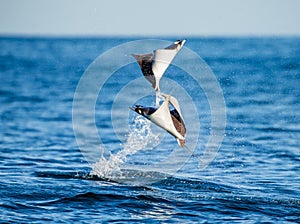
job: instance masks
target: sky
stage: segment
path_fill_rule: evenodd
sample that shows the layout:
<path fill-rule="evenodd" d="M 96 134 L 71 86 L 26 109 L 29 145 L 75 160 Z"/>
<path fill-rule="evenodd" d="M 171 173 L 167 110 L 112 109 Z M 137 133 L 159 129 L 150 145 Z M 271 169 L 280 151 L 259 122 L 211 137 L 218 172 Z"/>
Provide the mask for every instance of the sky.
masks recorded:
<path fill-rule="evenodd" d="M 104 35 L 109 36 L 165 36 L 169 35 L 182 36 L 259 36 L 300 35 L 300 0 L 149 0 L 71 0 L 0 0 L 0 35 L 76 36 Z"/>

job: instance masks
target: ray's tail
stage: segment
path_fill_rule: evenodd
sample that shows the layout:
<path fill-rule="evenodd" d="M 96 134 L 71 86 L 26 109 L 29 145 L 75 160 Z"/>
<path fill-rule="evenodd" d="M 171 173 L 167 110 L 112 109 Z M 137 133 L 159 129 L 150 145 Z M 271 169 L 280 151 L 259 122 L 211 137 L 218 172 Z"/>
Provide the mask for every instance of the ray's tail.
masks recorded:
<path fill-rule="evenodd" d="M 190 154 L 190 155 L 198 161 L 198 166 L 200 166 L 201 162 L 201 160 L 199 156 L 197 155 L 192 151 L 185 145 L 181 146 L 186 149 Z"/>

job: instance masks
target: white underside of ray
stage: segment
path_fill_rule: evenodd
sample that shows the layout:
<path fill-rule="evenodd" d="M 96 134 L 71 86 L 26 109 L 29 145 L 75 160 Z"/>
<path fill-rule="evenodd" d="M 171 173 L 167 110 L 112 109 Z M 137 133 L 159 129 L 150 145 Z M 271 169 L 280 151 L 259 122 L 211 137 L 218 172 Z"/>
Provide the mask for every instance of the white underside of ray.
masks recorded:
<path fill-rule="evenodd" d="M 176 109 L 180 116 L 183 121 L 183 118 L 179 104 L 177 99 L 174 97 L 173 96 L 162 93 L 160 94 L 165 98 L 169 98 L 169 103 Z"/>
<path fill-rule="evenodd" d="M 176 55 L 182 47 L 185 42 L 184 40 L 181 45 L 178 44 L 176 48 L 172 49 L 158 49 L 153 51 L 153 59 L 152 70 L 155 77 L 156 83 L 156 85 L 155 89 L 158 90 L 159 90 L 159 83 L 161 78 L 169 66 Z"/>
<path fill-rule="evenodd" d="M 161 78 L 165 72 L 176 55 L 178 51 L 174 49 L 175 50 L 165 49 L 159 49 L 161 50 L 156 50 L 154 51 L 154 55 L 152 67 L 152 70 L 154 74 L 156 82 L 156 89 L 160 88 L 159 87 L 159 82 Z"/>
<path fill-rule="evenodd" d="M 169 105 L 170 100 L 171 96 L 170 95 L 166 95 L 166 98 L 162 105 L 152 114 L 148 117 L 151 121 L 157 125 L 170 133 L 177 138 L 183 140 L 185 139 L 176 129 L 173 123 L 170 112 Z M 174 97 L 171 98 L 173 98 L 177 101 Z"/>

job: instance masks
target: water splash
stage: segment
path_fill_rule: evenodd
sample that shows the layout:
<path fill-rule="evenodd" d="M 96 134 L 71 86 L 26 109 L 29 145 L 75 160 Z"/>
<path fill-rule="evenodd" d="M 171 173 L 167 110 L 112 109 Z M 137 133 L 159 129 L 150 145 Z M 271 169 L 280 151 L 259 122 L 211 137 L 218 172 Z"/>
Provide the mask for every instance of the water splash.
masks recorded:
<path fill-rule="evenodd" d="M 101 178 L 104 178 L 112 180 L 117 179 L 124 178 L 122 171 L 122 167 L 126 162 L 128 156 L 136 153 L 141 150 L 148 150 L 152 149 L 159 144 L 160 140 L 159 134 L 154 134 L 151 130 L 151 122 L 144 118 L 140 116 L 135 116 L 132 123 L 130 126 L 130 129 L 126 143 L 124 144 L 124 148 L 115 154 L 110 154 L 109 158 L 105 158 L 103 154 L 97 163 L 93 164 L 92 170 L 89 175 L 95 175 Z"/>
<path fill-rule="evenodd" d="M 156 102 L 155 105 L 157 109 L 162 103 L 163 103 L 165 99 L 162 94 L 160 90 L 159 89 L 156 93 Z"/>

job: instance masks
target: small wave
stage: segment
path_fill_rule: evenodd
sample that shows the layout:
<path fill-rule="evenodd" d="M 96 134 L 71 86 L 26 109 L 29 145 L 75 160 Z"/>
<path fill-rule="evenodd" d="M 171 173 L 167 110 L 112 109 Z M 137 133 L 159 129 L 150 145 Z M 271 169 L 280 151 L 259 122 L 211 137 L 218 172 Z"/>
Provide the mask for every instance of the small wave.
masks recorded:
<path fill-rule="evenodd" d="M 34 95 L 29 95 L 27 96 L 23 95 L 19 95 L 14 92 L 10 91 L 1 90 L 0 92 L 0 96 L 2 96 L 5 100 L 3 101 L 7 103 L 20 102 L 38 103 L 41 103 L 46 101 L 46 100 L 38 96 Z"/>
<path fill-rule="evenodd" d="M 95 175 L 91 175 L 87 172 L 53 172 L 49 171 L 43 172 L 37 171 L 36 173 L 35 171 L 35 176 L 40 177 L 46 178 L 63 179 L 77 179 L 86 180 L 103 181 L 109 181 L 109 180 Z"/>
<path fill-rule="evenodd" d="M 123 176 L 116 177 L 113 179 L 92 174 L 91 172 L 83 172 L 85 171 L 77 172 L 60 172 L 42 171 L 38 171 L 34 173 L 35 176 L 44 178 L 65 179 L 75 179 L 95 181 L 99 181 L 117 183 L 124 183 L 136 186 L 138 186 L 138 182 L 141 186 L 143 183 L 147 183 L 152 182 L 156 180 L 160 180 L 164 179 L 169 178 L 169 175 L 162 173 L 154 171 L 146 171 L 136 170 L 124 169 L 120 169 L 120 173 L 121 172 Z"/>
<path fill-rule="evenodd" d="M 256 129 L 259 131 L 265 132 L 269 133 L 267 132 L 287 132 L 296 133 L 300 132 L 300 130 L 297 128 L 288 128 L 284 127 L 286 128 L 280 127 L 257 127 Z"/>
<path fill-rule="evenodd" d="M 85 202 L 85 204 L 88 200 L 95 201 L 103 201 L 122 200 L 127 200 L 131 198 L 128 196 L 106 193 L 108 194 L 103 194 L 91 192 L 85 192 L 87 193 L 78 194 L 74 196 L 68 197 L 66 197 L 50 201 L 44 202 L 41 204 L 46 205 L 58 203 L 62 203 L 79 202 Z"/>

